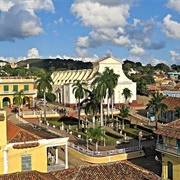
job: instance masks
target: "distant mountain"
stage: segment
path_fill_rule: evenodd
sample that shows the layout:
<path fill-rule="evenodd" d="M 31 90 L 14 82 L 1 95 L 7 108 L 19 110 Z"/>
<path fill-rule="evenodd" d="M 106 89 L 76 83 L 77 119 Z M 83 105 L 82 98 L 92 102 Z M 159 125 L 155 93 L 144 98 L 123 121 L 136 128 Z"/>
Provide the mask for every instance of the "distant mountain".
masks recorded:
<path fill-rule="evenodd" d="M 49 70 L 49 68 L 54 67 L 56 69 L 65 69 L 70 70 L 87 69 L 92 69 L 92 63 L 90 62 L 86 62 L 78 61 L 70 59 L 62 59 L 56 58 L 58 59 L 30 59 L 24 60 L 17 62 L 17 65 L 20 67 L 26 67 L 28 63 L 29 65 L 29 67 L 34 67 L 43 68 L 47 70 Z"/>

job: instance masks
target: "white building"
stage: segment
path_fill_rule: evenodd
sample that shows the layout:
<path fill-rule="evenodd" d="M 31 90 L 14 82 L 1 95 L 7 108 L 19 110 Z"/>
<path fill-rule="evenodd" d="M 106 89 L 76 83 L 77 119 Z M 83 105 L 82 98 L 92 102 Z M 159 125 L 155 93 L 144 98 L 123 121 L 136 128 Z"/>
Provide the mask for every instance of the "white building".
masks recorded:
<path fill-rule="evenodd" d="M 72 91 L 72 86 L 75 80 L 79 80 L 87 82 L 88 82 L 89 85 L 92 82 L 94 73 L 98 71 L 102 73 L 105 69 L 107 67 L 114 70 L 114 73 L 120 75 L 118 80 L 118 84 L 115 89 L 114 92 L 113 102 L 114 106 L 118 107 L 121 103 L 125 103 L 125 100 L 123 95 L 122 94 L 124 88 L 127 88 L 131 90 L 132 95 L 129 101 L 131 103 L 136 100 L 136 83 L 126 77 L 122 69 L 122 64 L 123 64 L 120 60 L 110 56 L 111 57 L 106 57 L 99 60 L 93 63 L 93 69 L 75 70 L 62 71 L 54 72 L 51 76 L 54 82 L 53 87 L 53 93 L 55 93 L 57 97 L 57 102 L 58 102 L 70 107 L 74 107 L 77 103 L 77 102 Z M 104 104 L 107 104 L 107 101 L 104 101 Z"/>

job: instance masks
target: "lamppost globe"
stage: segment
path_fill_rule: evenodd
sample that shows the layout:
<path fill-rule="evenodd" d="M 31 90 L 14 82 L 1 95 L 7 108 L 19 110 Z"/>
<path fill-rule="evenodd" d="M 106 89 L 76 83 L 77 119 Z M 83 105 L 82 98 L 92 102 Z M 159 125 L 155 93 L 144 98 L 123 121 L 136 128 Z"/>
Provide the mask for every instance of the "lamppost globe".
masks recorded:
<path fill-rule="evenodd" d="M 141 144 L 142 135 L 142 131 L 139 131 L 139 150 L 141 150 L 141 145 L 140 142 Z"/>

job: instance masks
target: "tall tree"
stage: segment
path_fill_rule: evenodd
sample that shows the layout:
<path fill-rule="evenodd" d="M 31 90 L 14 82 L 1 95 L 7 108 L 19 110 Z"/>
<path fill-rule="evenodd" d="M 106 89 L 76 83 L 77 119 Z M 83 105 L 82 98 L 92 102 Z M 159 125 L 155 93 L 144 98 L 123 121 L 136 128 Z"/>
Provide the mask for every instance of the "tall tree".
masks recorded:
<path fill-rule="evenodd" d="M 86 88 L 88 84 L 85 82 L 81 82 L 80 80 L 76 80 L 74 84 L 72 85 L 73 89 L 73 94 L 74 94 L 76 99 L 78 100 L 77 104 L 78 110 L 78 129 L 80 129 L 80 114 L 81 108 L 80 104 L 81 98 L 82 100 L 85 96 L 87 91 L 86 92 Z"/>
<path fill-rule="evenodd" d="M 178 120 L 180 117 L 180 106 L 176 106 L 178 107 L 175 107 L 175 113 L 174 111 L 175 117 L 177 117 Z"/>
<path fill-rule="evenodd" d="M 47 107 L 46 100 L 46 92 L 52 92 L 52 87 L 53 81 L 50 74 L 48 72 L 47 74 L 45 73 L 40 76 L 40 77 L 35 83 L 37 86 L 37 88 L 39 92 L 42 91 L 44 95 L 44 119 L 46 122 L 46 105 Z"/>
<path fill-rule="evenodd" d="M 107 84 L 108 82 L 107 87 L 107 97 L 108 111 L 107 109 L 108 114 L 108 118 L 109 118 L 109 114 L 110 108 L 109 109 L 110 104 L 109 101 L 111 97 L 112 103 L 112 117 L 113 115 L 113 110 L 114 106 L 113 108 L 114 101 L 113 103 L 113 98 L 112 98 L 114 94 L 114 88 L 117 86 L 118 82 L 119 75 L 114 73 L 114 70 L 112 69 L 108 69 L 110 68 L 106 67 L 104 73 L 107 78 Z"/>
<path fill-rule="evenodd" d="M 105 131 L 103 127 L 97 125 L 96 124 L 94 128 L 91 128 L 87 129 L 88 133 L 88 137 L 92 138 L 95 142 L 96 146 L 96 151 L 98 151 L 98 144 L 102 137 L 105 138 L 106 138 L 104 131 L 105 133 Z"/>
<path fill-rule="evenodd" d="M 118 109 L 120 110 L 120 115 L 119 115 L 122 119 L 122 128 L 124 131 L 124 119 L 129 117 L 130 115 L 131 117 L 130 112 L 130 108 L 126 106 L 123 104 L 122 103 L 122 107 Z"/>
<path fill-rule="evenodd" d="M 15 104 L 19 105 L 18 106 L 18 117 L 20 117 L 20 109 L 23 104 L 23 98 L 25 98 L 24 90 L 20 90 L 19 92 L 17 91 L 14 95 L 14 100 Z"/>
<path fill-rule="evenodd" d="M 103 117 L 103 100 L 104 100 L 106 96 L 106 92 L 108 87 L 107 86 L 107 77 L 104 73 L 96 72 L 94 75 L 94 79 L 91 85 L 92 87 L 95 91 L 95 92 L 100 99 L 100 116 L 101 126 L 104 126 Z"/>
<path fill-rule="evenodd" d="M 158 92 L 153 93 L 152 96 L 151 100 L 148 100 L 150 101 L 146 104 L 148 111 L 151 107 L 153 109 L 155 113 L 155 117 L 156 129 L 158 128 L 158 118 L 162 110 L 163 112 L 167 111 L 168 107 L 167 105 L 163 103 L 163 100 L 167 99 L 165 98 L 167 97 L 163 96 L 163 94 L 157 91 Z"/>
<path fill-rule="evenodd" d="M 85 113 L 86 115 L 90 114 L 92 115 L 93 127 L 95 127 L 95 114 L 96 116 L 99 111 L 100 113 L 100 100 L 96 93 L 95 94 L 95 90 L 89 91 L 88 89 L 88 94 L 89 94 L 87 98 L 82 101 L 81 104 L 86 103 L 85 109 Z"/>
<path fill-rule="evenodd" d="M 95 89 L 97 95 L 100 99 L 101 103 L 100 113 L 101 125 L 102 126 L 104 125 L 103 118 L 103 101 L 106 97 L 107 96 L 108 98 L 114 94 L 114 88 L 116 87 L 118 80 L 119 75 L 115 74 L 113 70 L 106 67 L 104 72 L 103 73 L 97 72 L 94 75 L 94 79 L 91 85 L 93 89 Z"/>
<path fill-rule="evenodd" d="M 130 89 L 126 88 L 124 88 L 122 94 L 123 95 L 125 99 L 126 105 L 128 104 L 128 98 L 131 98 L 132 94 Z"/>

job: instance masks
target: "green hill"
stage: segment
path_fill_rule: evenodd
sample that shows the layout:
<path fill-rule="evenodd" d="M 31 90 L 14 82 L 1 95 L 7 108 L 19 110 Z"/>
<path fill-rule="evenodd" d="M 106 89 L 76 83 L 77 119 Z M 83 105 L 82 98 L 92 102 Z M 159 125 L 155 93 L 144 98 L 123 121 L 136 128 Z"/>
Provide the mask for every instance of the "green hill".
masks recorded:
<path fill-rule="evenodd" d="M 87 62 L 77 61 L 70 59 L 62 59 L 56 58 L 58 59 L 29 59 L 21 61 L 20 61 L 17 63 L 19 67 L 26 67 L 28 63 L 29 65 L 29 67 L 34 67 L 43 68 L 47 70 L 49 70 L 49 68 L 54 67 L 56 69 L 66 69 L 70 70 L 87 69 L 92 69 L 92 64 L 91 62 Z"/>

